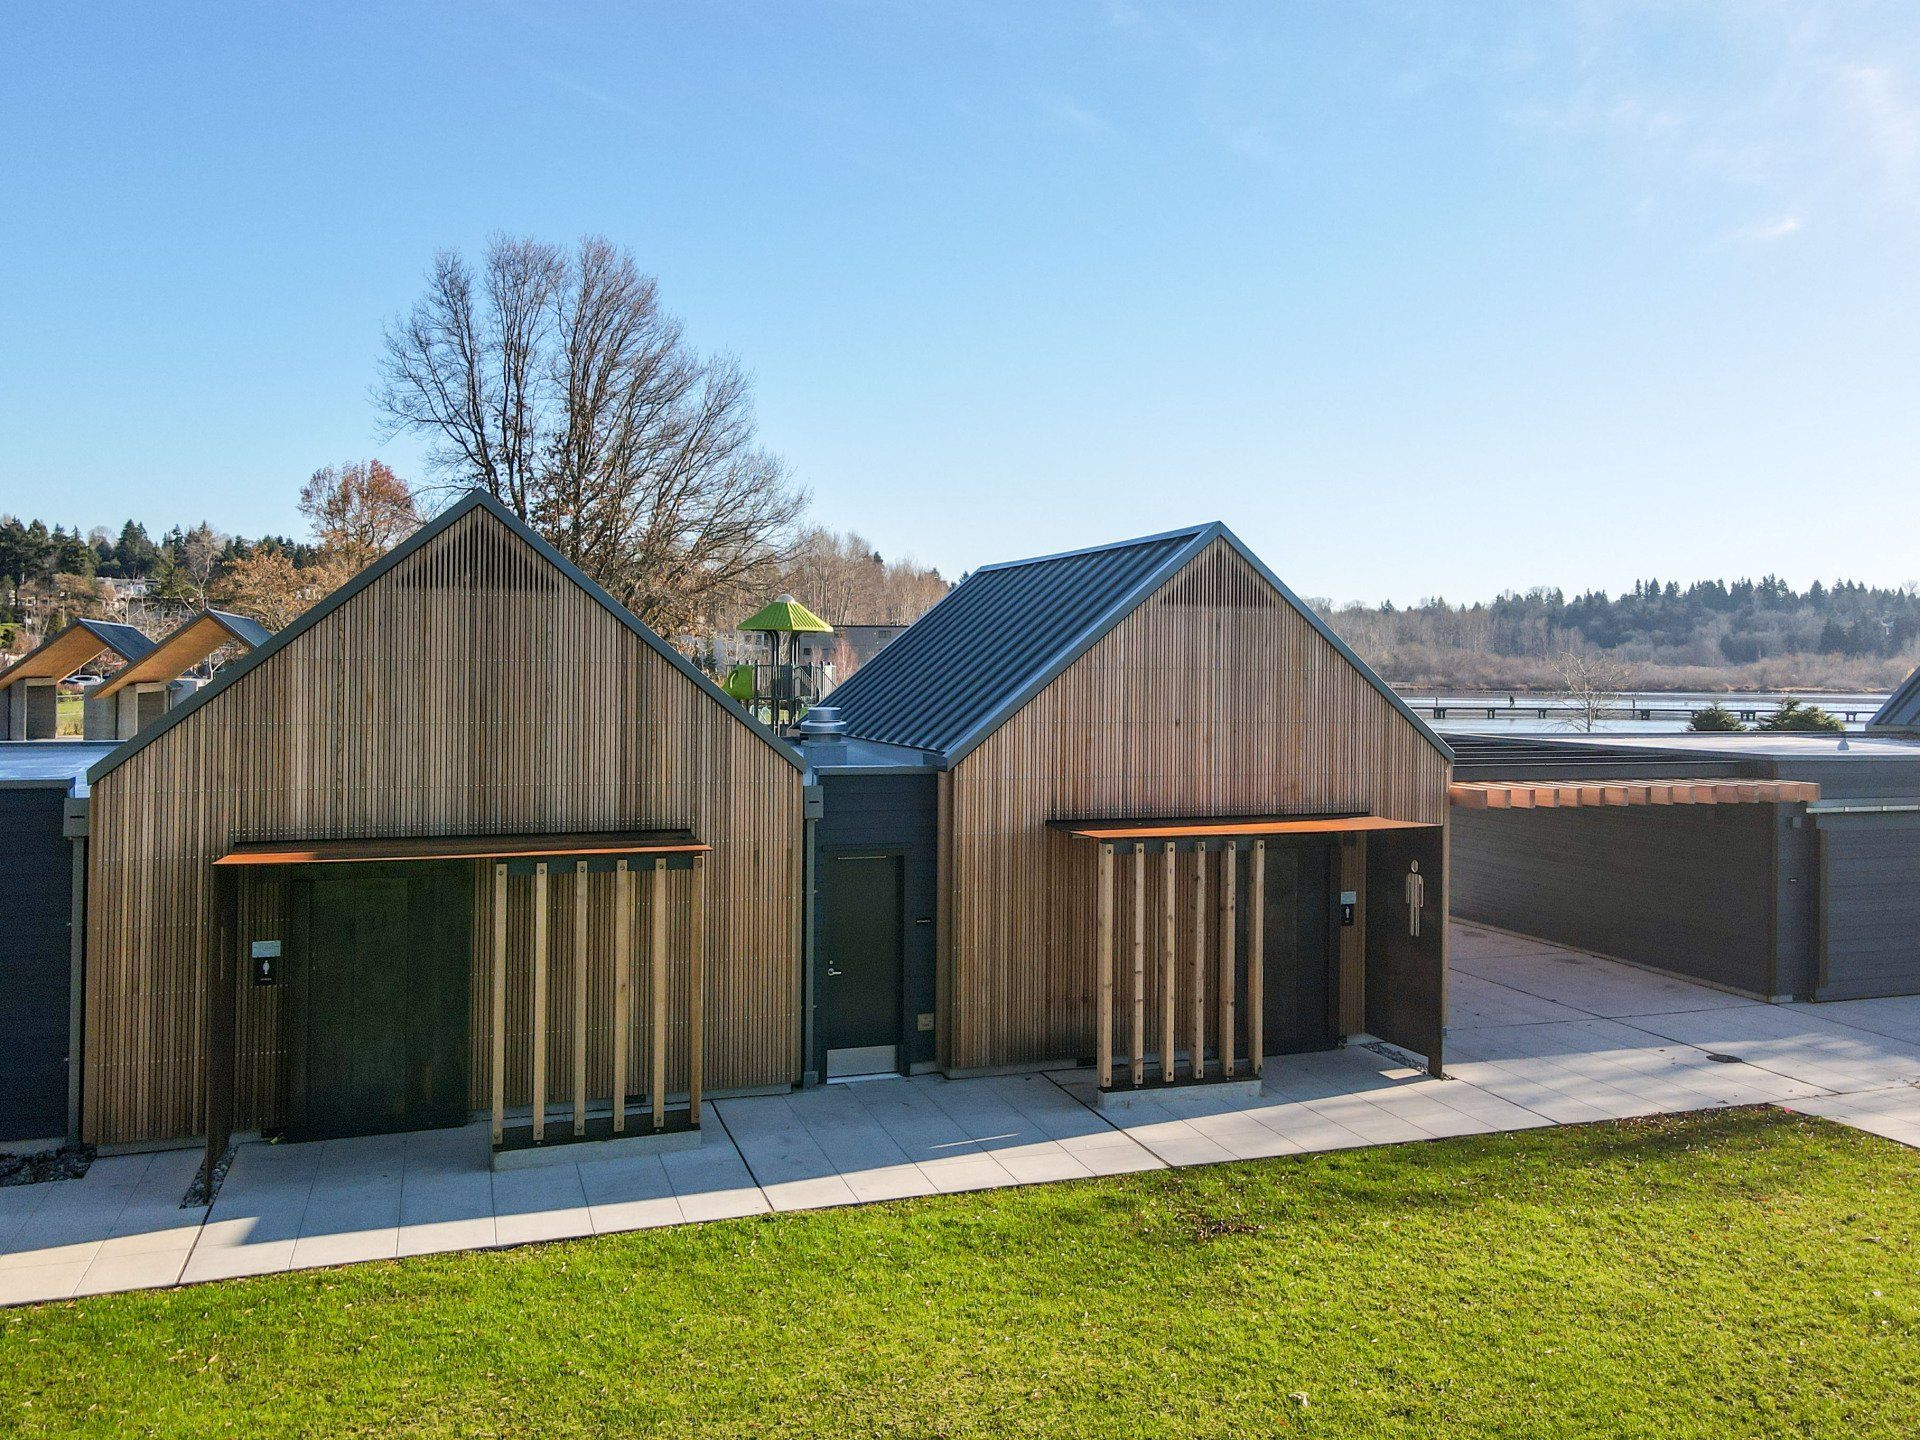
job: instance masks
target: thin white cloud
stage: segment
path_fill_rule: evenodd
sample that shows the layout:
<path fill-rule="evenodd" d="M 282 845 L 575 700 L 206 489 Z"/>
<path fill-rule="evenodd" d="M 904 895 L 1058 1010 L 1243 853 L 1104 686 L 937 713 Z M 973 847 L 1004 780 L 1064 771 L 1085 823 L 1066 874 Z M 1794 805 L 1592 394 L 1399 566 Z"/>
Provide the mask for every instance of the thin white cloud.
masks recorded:
<path fill-rule="evenodd" d="M 1804 227 L 1801 217 L 1795 214 L 1785 214 L 1739 227 L 1729 232 L 1724 238 L 1729 244 L 1763 244 L 1782 240 L 1799 232 Z"/>
<path fill-rule="evenodd" d="M 1085 106 L 1065 96 L 1053 93 L 1044 93 L 1035 98 L 1043 118 L 1060 128 L 1090 138 L 1107 140 L 1116 133 L 1115 127 L 1104 117 Z"/>
<path fill-rule="evenodd" d="M 1839 67 L 1839 77 L 1854 116 L 1866 141 L 1889 171 L 1901 177 L 1909 175 L 1920 156 L 1920 110 L 1902 84 L 1900 77 L 1887 67 L 1876 65 L 1852 65 Z"/>

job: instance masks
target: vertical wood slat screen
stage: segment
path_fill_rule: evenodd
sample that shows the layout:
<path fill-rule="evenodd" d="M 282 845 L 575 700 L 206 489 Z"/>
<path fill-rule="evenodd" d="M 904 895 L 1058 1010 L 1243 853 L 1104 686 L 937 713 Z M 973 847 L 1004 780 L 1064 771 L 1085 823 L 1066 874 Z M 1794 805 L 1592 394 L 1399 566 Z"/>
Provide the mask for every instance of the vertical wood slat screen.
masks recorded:
<path fill-rule="evenodd" d="M 1448 765 L 1443 755 L 1223 540 L 1196 558 L 949 772 L 944 824 L 950 829 L 943 1050 L 955 1070 L 1066 1060 L 1095 1054 L 1097 991 L 1094 913 L 1099 849 L 1047 828 L 1054 818 L 1362 812 L 1427 824 L 1446 824 Z M 1195 950 L 1217 917 L 1176 925 L 1183 977 L 1205 961 Z M 1116 946 L 1130 947 L 1131 908 L 1122 904 L 1114 917 Z M 1149 986 L 1147 1030 L 1163 1029 L 1161 990 Z M 1165 925 L 1163 889 L 1147 901 L 1148 926 Z M 1193 901 L 1193 884 L 1218 886 L 1212 873 L 1177 886 L 1183 910 Z M 1201 985 L 1206 1013 L 1216 1015 L 1217 976 Z M 1185 863 L 1213 872 L 1219 859 L 1188 852 Z"/>
<path fill-rule="evenodd" d="M 1115 1083 L 1115 1055 L 1126 1055 L 1131 1085 L 1144 1086 L 1150 1056 L 1162 1083 L 1235 1077 L 1239 1000 L 1244 996 L 1248 1070 L 1257 1077 L 1264 1069 L 1265 840 L 1255 840 L 1241 848 L 1231 842 L 1212 851 L 1197 844 L 1191 954 L 1197 960 L 1190 971 L 1181 971 L 1177 901 L 1180 853 L 1174 844 L 1097 842 L 1094 906 L 1094 981 L 1097 997 L 1094 1054 L 1097 1083 L 1105 1090 Z M 1134 916 L 1126 937 L 1131 947 L 1131 963 L 1122 966 L 1114 917 L 1130 912 Z M 1181 1051 L 1175 1022 L 1184 993 L 1192 1042 Z M 1146 1024 L 1151 975 L 1157 977 L 1158 1034 Z M 1204 855 L 1217 853 L 1218 893 L 1209 897 Z M 1235 885 L 1242 865 L 1250 875 L 1244 915 L 1239 915 Z M 1124 988 L 1128 1003 L 1125 1046 L 1120 1044 L 1120 1015 L 1115 998 Z M 1205 911 L 1216 902 L 1219 910 L 1211 952 L 1206 939 Z M 1237 956 L 1236 940 L 1242 929 L 1248 941 L 1244 961 Z M 1158 895 L 1159 914 L 1148 924 L 1149 898 Z M 1209 1012 L 1218 1027 L 1213 1046 L 1207 1044 Z M 1131 863 L 1116 865 L 1116 855 L 1131 851 Z M 1159 875 L 1149 879 L 1149 855 Z M 1183 989 L 1182 973 L 1192 976 Z"/>
<path fill-rule="evenodd" d="M 533 897 L 570 879 L 564 897 L 547 896 L 548 924 L 541 926 L 539 912 L 516 927 L 510 915 L 508 866 L 490 863 L 490 943 L 479 965 L 496 1023 L 489 1026 L 485 1088 L 490 1097 L 492 1141 L 500 1144 L 507 1110 L 529 1109 L 536 1139 L 552 1127 L 555 1097 L 566 1097 L 574 1137 L 583 1134 L 589 1109 L 607 1101 L 615 1135 L 628 1131 L 628 1097 L 647 1096 L 655 1129 L 663 1123 L 669 1101 L 684 1095 L 697 1124 L 703 1055 L 689 1038 L 704 1031 L 704 856 L 684 873 L 621 858 L 609 872 L 540 863 L 535 867 Z M 689 1003 L 685 1015 L 673 1015 L 660 976 L 681 970 Z M 673 954 L 666 919 L 675 909 L 687 911 L 689 948 Z M 669 1047 L 685 1062 L 684 1085 L 676 1091 L 667 1084 Z M 553 922 L 561 913 L 573 917 L 570 931 L 561 931 Z M 531 930 L 528 947 L 515 948 L 510 937 Z M 568 935 L 571 943 L 555 946 L 555 938 Z"/>
<path fill-rule="evenodd" d="M 188 1138 L 204 1124 L 202 998 L 212 922 L 210 863 L 238 840 L 686 828 L 711 845 L 706 911 L 712 961 L 704 1018 L 706 1083 L 721 1088 L 789 1083 L 799 1075 L 801 773 L 485 511 L 473 511 L 101 779 L 91 795 L 84 1135 L 103 1144 Z M 279 1122 L 287 996 L 277 987 L 242 987 L 238 1018 L 238 1128 Z M 484 1111 L 491 1097 L 491 876 L 475 867 L 471 1103 Z M 262 874 L 242 882 L 242 939 L 286 938 L 279 882 Z M 679 1074 L 690 1002 L 683 973 L 672 980 L 669 1064 Z M 509 947 L 526 948 L 531 878 L 509 878 Z M 573 912 L 553 915 L 555 966 L 564 965 Z M 609 908 L 589 894 L 589 936 L 611 924 Z M 692 916 L 672 921 L 669 944 L 685 947 Z M 552 905 L 566 905 L 571 879 L 555 877 Z M 557 1042 L 549 1064 L 570 1064 L 571 1051 Z"/>

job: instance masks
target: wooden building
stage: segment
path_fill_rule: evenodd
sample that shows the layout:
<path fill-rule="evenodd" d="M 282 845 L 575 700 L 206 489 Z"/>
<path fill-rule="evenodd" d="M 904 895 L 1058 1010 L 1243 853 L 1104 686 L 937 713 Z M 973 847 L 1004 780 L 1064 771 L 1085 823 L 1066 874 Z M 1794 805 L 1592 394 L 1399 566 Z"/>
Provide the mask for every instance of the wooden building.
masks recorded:
<path fill-rule="evenodd" d="M 697 1125 L 701 1093 L 789 1086 L 800 1077 L 802 761 L 495 500 L 474 493 L 111 754 L 91 771 L 82 1107 L 86 1140 L 128 1144 L 260 1130 L 304 1137 L 412 1128 L 490 1112 L 498 1147 Z"/>
<path fill-rule="evenodd" d="M 808 749 L 825 789 L 818 888 L 815 1063 L 833 1071 L 838 1052 L 886 1069 L 931 1062 L 952 1075 L 1091 1060 L 1111 1088 L 1257 1074 L 1266 1055 L 1327 1047 L 1370 1033 L 1441 1063 L 1445 1000 L 1446 837 L 1450 752 L 1431 730 L 1222 524 L 1208 526 L 978 570 L 836 691 Z M 836 819 L 845 797 L 894 819 L 887 845 Z M 885 897 L 930 896 L 889 924 L 849 923 Z M 910 790 L 929 814 L 930 846 L 899 821 Z M 932 931 L 931 977 L 917 971 L 912 938 Z M 889 806 L 853 794 L 882 782 L 901 793 Z"/>

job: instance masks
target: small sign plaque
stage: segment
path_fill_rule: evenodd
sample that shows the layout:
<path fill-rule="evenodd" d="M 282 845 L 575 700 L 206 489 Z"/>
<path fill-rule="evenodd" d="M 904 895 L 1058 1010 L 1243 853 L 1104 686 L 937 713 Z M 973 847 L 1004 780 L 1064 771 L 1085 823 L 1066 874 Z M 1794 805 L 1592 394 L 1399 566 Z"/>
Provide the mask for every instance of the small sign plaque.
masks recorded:
<path fill-rule="evenodd" d="M 257 940 L 250 943 L 250 949 L 253 983 L 258 986 L 268 986 L 278 984 L 278 964 L 282 950 L 282 942 L 275 940 Z"/>

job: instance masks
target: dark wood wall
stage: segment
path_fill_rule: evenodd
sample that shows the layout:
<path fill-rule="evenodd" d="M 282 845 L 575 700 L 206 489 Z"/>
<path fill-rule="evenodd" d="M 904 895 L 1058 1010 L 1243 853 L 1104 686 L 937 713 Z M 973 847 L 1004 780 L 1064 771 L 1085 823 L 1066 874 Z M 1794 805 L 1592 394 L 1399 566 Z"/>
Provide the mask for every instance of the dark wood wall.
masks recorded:
<path fill-rule="evenodd" d="M 1820 821 L 1822 890 L 1821 955 L 1817 999 L 1837 999 L 1920 994 L 1920 816 L 1911 812 L 1873 815 L 1822 815 Z"/>
<path fill-rule="evenodd" d="M 932 772 L 902 775 L 866 775 L 829 771 L 823 777 L 823 813 L 816 827 L 816 848 L 822 867 L 834 852 L 896 851 L 903 856 L 904 906 L 904 992 L 908 1012 L 915 1016 L 934 1013 L 936 1006 L 936 960 L 935 945 L 937 846 L 935 776 Z M 934 1032 L 910 1031 L 908 1060 L 914 1064 L 935 1060 Z M 814 1064 L 823 1063 L 824 1055 L 815 1057 Z"/>
<path fill-rule="evenodd" d="M 1451 901 L 1455 916 L 1695 977 L 1758 995 L 1780 994 L 1775 988 L 1775 805 L 1737 805 L 1456 811 L 1451 828 Z"/>

